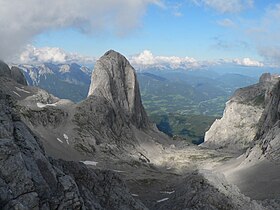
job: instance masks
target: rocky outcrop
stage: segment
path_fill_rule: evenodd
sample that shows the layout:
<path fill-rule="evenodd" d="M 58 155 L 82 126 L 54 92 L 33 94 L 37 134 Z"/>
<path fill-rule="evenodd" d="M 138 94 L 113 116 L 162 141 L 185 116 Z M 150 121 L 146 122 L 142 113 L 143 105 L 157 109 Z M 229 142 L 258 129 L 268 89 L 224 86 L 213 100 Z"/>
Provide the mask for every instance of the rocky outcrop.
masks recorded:
<path fill-rule="evenodd" d="M 271 96 L 271 89 L 275 84 L 278 80 L 278 76 L 273 76 L 269 74 L 264 74 L 260 79 L 259 83 L 248 87 L 242 88 L 236 91 L 233 97 L 227 102 L 225 110 L 223 116 L 220 120 L 216 120 L 209 130 L 206 133 L 204 146 L 218 148 L 227 148 L 234 152 L 242 151 L 248 148 L 253 140 L 259 128 L 259 122 L 261 117 L 264 110 L 265 105 L 268 101 Z"/>
<path fill-rule="evenodd" d="M 0 76 L 3 77 L 3 76 L 6 77 L 11 77 L 11 72 L 9 66 L 5 63 L 0 60 Z"/>
<path fill-rule="evenodd" d="M 112 50 L 110 50 L 101 57 L 96 63 L 95 68 L 92 74 L 91 85 L 87 99 L 79 104 L 76 108 L 74 119 L 75 124 L 79 127 L 80 138 L 85 139 L 84 142 L 89 142 L 90 146 L 86 146 L 90 151 L 92 147 L 121 148 L 128 147 L 135 147 L 141 142 L 148 138 L 151 143 L 155 141 L 150 137 L 145 136 L 140 137 L 143 131 L 147 132 L 155 130 L 150 123 L 141 101 L 141 97 L 138 83 L 135 71 L 133 68 L 124 56 Z"/>
<path fill-rule="evenodd" d="M 12 68 L 11 66 L 11 77 L 18 83 L 23 85 L 27 85 L 27 82 L 25 78 L 23 73 L 22 72 L 19 68 L 13 66 Z"/>
<path fill-rule="evenodd" d="M 253 145 L 248 152 L 246 161 L 254 162 L 259 159 L 264 158 L 268 159 L 274 162 L 280 162 L 280 156 L 279 152 L 280 148 L 280 81 L 278 81 L 274 88 L 270 91 L 269 95 L 269 99 L 262 116 L 260 120 L 260 127 L 256 135 L 254 140 Z"/>
<path fill-rule="evenodd" d="M 10 69 L 8 65 L 1 61 L 0 62 L 0 77 L 5 77 L 10 78 L 14 80 L 18 83 L 23 85 L 27 85 L 27 82 L 23 74 L 19 68 L 15 67 L 13 67 Z"/>
<path fill-rule="evenodd" d="M 105 100 L 115 113 L 123 113 L 123 117 L 138 128 L 142 128 L 147 126 L 149 124 L 147 116 L 142 104 L 141 99 L 139 87 L 134 68 L 130 64 L 126 58 L 120 54 L 112 50 L 110 50 L 103 55 L 96 63 L 95 68 L 92 75 L 90 88 L 89 93 L 89 97 L 102 98 L 102 100 Z"/>
<path fill-rule="evenodd" d="M 84 164 L 51 159 L 46 156 L 41 144 L 39 140 L 20 119 L 20 115 L 15 110 L 15 101 L 8 95 L 1 91 L 0 94 L 0 189 L 0 209 L 97 209 L 146 209 L 140 202 L 134 200 L 126 188 L 123 182 L 113 172 L 88 169 Z"/>

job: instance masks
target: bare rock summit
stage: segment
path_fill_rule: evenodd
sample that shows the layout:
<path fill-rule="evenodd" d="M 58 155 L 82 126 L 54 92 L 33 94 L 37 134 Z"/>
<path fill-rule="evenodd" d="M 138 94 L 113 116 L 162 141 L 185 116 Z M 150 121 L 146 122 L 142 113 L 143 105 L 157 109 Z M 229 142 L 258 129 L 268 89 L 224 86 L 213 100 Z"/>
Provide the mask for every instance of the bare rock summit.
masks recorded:
<path fill-rule="evenodd" d="M 116 113 L 125 113 L 126 117 L 132 124 L 138 128 L 142 128 L 148 126 L 148 118 L 141 101 L 139 86 L 134 68 L 130 64 L 128 60 L 121 54 L 112 50 L 110 50 L 103 55 L 96 63 L 91 79 L 91 83 L 88 95 L 91 96 L 100 97 L 106 100 Z"/>

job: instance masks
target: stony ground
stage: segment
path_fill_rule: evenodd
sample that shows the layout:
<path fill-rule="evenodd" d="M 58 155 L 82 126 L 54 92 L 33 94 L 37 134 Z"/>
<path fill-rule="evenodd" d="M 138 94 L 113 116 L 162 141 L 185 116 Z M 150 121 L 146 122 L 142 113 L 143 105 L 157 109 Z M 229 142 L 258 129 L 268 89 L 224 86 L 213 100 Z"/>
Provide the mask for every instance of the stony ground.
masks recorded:
<path fill-rule="evenodd" d="M 224 176 L 215 169 L 220 167 L 229 161 L 234 159 L 237 155 L 225 153 L 218 151 L 201 148 L 197 146 L 172 146 L 165 149 L 160 158 L 153 163 L 143 163 L 135 161 L 131 161 L 117 162 L 109 164 L 99 163 L 89 166 L 95 168 L 102 168 L 106 167 L 115 172 L 124 180 L 134 198 L 139 200 L 148 208 L 152 210 L 161 209 L 199 209 L 203 208 L 212 209 L 264 209 L 264 207 L 254 202 L 249 198 L 244 196 L 236 187 L 227 182 Z"/>

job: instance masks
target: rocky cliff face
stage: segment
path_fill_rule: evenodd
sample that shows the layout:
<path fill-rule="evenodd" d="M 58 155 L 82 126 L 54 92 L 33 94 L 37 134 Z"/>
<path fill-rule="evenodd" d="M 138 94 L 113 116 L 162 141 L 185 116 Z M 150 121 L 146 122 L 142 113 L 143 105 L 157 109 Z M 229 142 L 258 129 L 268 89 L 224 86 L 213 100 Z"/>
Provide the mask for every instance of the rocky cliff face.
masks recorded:
<path fill-rule="evenodd" d="M 14 101 L 6 94 L 0 93 L 0 155 L 0 208 L 4 210 L 7 209 L 146 209 L 142 204 L 134 200 L 127 190 L 124 184 L 114 173 L 107 171 L 96 171 L 88 169 L 86 166 L 80 163 L 53 160 L 47 157 L 38 139 L 27 127 L 20 119 L 20 116 L 14 110 Z"/>
<path fill-rule="evenodd" d="M 280 186 L 279 180 L 280 166 L 279 164 L 280 158 L 279 152 L 280 148 L 280 128 L 279 124 L 280 120 L 280 82 L 279 77 L 274 77 L 274 81 L 266 91 L 265 100 L 265 106 L 258 123 L 258 127 L 247 151 L 237 159 L 222 169 L 228 180 L 238 186 L 242 193 L 254 199 L 261 200 L 264 206 L 272 206 L 267 209 L 279 209 L 280 199 L 279 200 Z M 267 74 L 262 77 L 267 83 L 270 79 Z M 246 114 L 245 117 L 249 117 Z"/>
<path fill-rule="evenodd" d="M 74 121 L 79 128 L 79 132 L 82 139 L 84 139 L 84 144 L 90 151 L 92 147 L 121 148 L 130 147 L 130 151 L 134 150 L 136 146 L 145 142 L 145 138 L 151 145 L 155 145 L 154 139 L 158 140 L 162 138 L 162 142 L 168 138 L 152 127 L 149 121 L 141 101 L 141 97 L 138 83 L 135 72 L 133 68 L 124 56 L 114 51 L 110 50 L 101 57 L 97 62 L 93 71 L 91 84 L 88 96 L 88 98 L 77 106 L 75 110 Z M 155 134 L 156 138 L 151 137 L 150 134 L 146 135 L 149 131 Z"/>
<path fill-rule="evenodd" d="M 8 65 L 5 63 L 1 61 L 0 62 L 0 76 L 3 77 L 3 76 L 7 77 L 11 77 L 11 72 Z"/>
<path fill-rule="evenodd" d="M 259 122 L 264 110 L 264 108 L 268 100 L 271 95 L 271 89 L 279 79 L 275 76 L 271 76 L 270 74 L 264 74 L 260 79 L 259 83 L 248 87 L 237 90 L 232 98 L 227 102 L 225 110 L 223 116 L 220 120 L 216 120 L 209 130 L 206 133 L 204 146 L 212 147 L 217 148 L 227 148 L 233 151 L 240 151 L 247 149 L 254 138 L 259 128 Z"/>
<path fill-rule="evenodd" d="M 147 126 L 149 124 L 147 116 L 142 104 L 141 99 L 138 82 L 137 80 L 135 71 L 126 58 L 120 54 L 112 50 L 110 50 L 103 55 L 96 63 L 94 71 L 92 75 L 90 88 L 89 93 L 89 97 L 101 98 L 107 101 L 108 105 L 112 107 L 113 111 L 116 113 L 122 113 L 126 114 L 123 117 L 138 128 L 142 128 Z"/>
<path fill-rule="evenodd" d="M 23 85 L 27 85 L 26 79 L 25 78 L 23 74 L 19 68 L 15 67 L 13 67 L 10 69 L 8 65 L 5 63 L 1 61 L 0 62 L 0 77 L 5 77 L 10 78 L 17 82 L 18 83 Z"/>
<path fill-rule="evenodd" d="M 257 159 L 264 158 L 268 159 L 274 162 L 280 162 L 280 156 L 279 152 L 280 148 L 280 84 L 279 79 L 278 81 L 271 91 L 269 92 L 268 101 L 267 103 L 259 124 L 260 126 L 254 140 L 253 145 L 248 151 L 248 155 L 247 160 L 253 160 Z"/>
<path fill-rule="evenodd" d="M 23 74 L 19 68 L 18 67 L 14 67 L 14 65 L 11 69 L 11 77 L 18 83 L 26 86 L 27 84 L 27 82 Z"/>
<path fill-rule="evenodd" d="M 61 160 L 55 160 L 46 156 L 45 152 L 39 139 L 22 121 L 20 115 L 17 111 L 18 107 L 16 99 L 21 98 L 19 93 L 24 92 L 27 94 L 31 94 L 32 89 L 21 89 L 19 84 L 10 82 L 11 73 L 8 67 L 4 64 L 4 69 L 0 65 L 0 72 L 3 73 L 0 84 L 6 86 L 0 89 L 0 209 L 94 209 L 137 209 L 141 210 L 146 209 L 139 201 L 134 200 L 128 191 L 125 185 L 117 175 L 110 171 L 94 170 L 87 168 L 85 164 L 74 162 L 69 162 Z M 16 93 L 14 96 L 9 95 L 14 91 L 3 92 L 8 88 L 10 83 L 14 84 Z M 15 76 L 16 81 L 22 81 L 22 77 L 20 80 Z M 18 88 L 15 84 L 18 84 Z"/>

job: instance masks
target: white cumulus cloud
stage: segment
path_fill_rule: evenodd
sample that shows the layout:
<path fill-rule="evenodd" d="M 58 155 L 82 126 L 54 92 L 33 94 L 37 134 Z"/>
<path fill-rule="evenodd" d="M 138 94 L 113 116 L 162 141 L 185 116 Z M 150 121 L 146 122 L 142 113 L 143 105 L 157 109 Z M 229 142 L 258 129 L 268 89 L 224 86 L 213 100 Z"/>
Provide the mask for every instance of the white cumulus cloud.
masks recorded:
<path fill-rule="evenodd" d="M 137 68 L 141 69 L 142 68 L 153 67 L 157 67 L 161 68 L 168 67 L 174 69 L 182 68 L 184 69 L 188 69 L 201 67 L 202 64 L 197 61 L 196 59 L 189 57 L 166 56 L 159 56 L 153 55 L 151 51 L 147 50 L 144 50 L 143 52 L 137 55 L 130 58 L 131 63 Z"/>
<path fill-rule="evenodd" d="M 91 64 L 95 62 L 97 60 L 93 57 L 80 55 L 81 54 L 65 52 L 64 49 L 47 47 L 39 48 L 33 47 L 35 46 L 28 45 L 24 51 L 20 54 L 19 58 L 19 62 L 25 64 L 44 63 L 48 62 L 53 63 L 73 63 L 73 62 L 81 64 Z"/>
<path fill-rule="evenodd" d="M 162 5 L 161 0 L 75 0 L 0 0 L 0 59 L 4 59 L 12 55 L 19 50 L 20 47 L 31 41 L 34 36 L 48 30 L 58 29 L 70 27 L 75 28 L 85 33 L 97 33 L 101 31 L 109 31 L 118 34 L 123 34 L 138 26 L 140 19 L 145 12 L 148 5 L 153 4 Z"/>
<path fill-rule="evenodd" d="M 233 62 L 234 63 L 238 65 L 252 67 L 264 67 L 264 64 L 262 62 L 248 58 L 245 58 L 241 59 L 234 59 Z"/>

